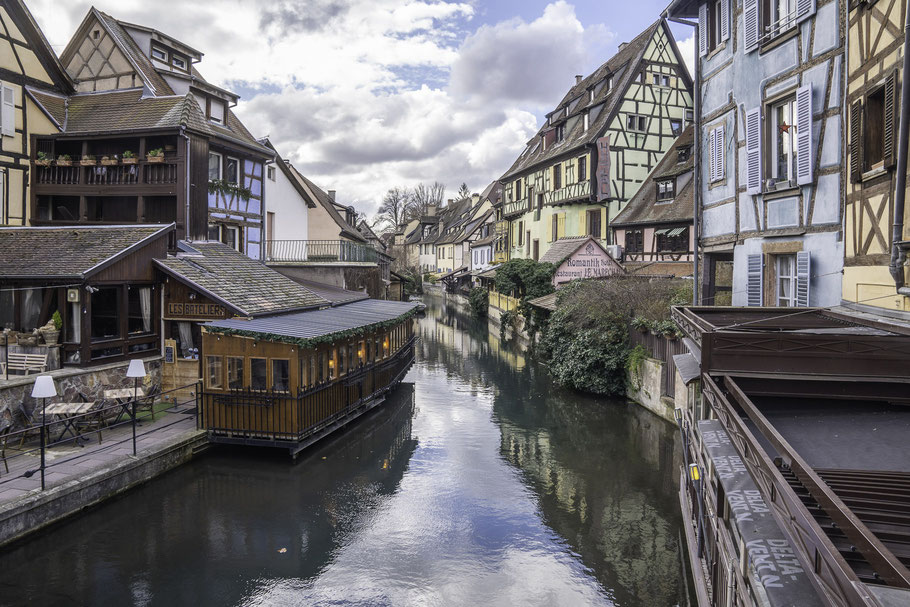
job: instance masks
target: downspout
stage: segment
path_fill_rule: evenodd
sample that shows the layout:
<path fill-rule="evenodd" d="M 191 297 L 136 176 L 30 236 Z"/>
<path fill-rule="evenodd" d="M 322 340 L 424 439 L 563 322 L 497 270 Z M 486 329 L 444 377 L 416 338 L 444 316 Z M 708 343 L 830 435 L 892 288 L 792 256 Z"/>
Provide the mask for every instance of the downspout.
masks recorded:
<path fill-rule="evenodd" d="M 191 204 L 191 179 L 192 173 L 191 169 L 190 144 L 190 139 L 185 132 L 185 127 L 181 126 L 179 136 L 184 138 L 185 142 L 185 219 L 185 223 L 184 236 L 185 240 L 189 240 L 189 211 Z"/>
<path fill-rule="evenodd" d="M 902 247 L 903 225 L 907 181 L 908 141 L 910 136 L 910 80 L 910 52 L 910 0 L 907 0 L 905 10 L 905 34 L 901 94 L 900 124 L 899 128 L 896 185 L 894 204 L 891 246 L 891 256 L 889 268 L 898 293 L 904 295 L 910 295 L 910 289 L 904 286 L 904 267 L 905 254 Z"/>
<path fill-rule="evenodd" d="M 693 79 L 694 158 L 693 169 L 694 190 L 693 215 L 693 294 L 692 304 L 696 306 L 700 304 L 700 269 L 699 258 L 700 224 L 700 211 L 702 198 L 700 162 L 701 156 L 701 118 L 700 114 L 701 64 L 701 59 L 696 49 L 695 62 L 695 72 Z M 668 11 L 664 11 L 664 17 L 669 21 L 693 27 L 695 44 L 697 49 L 699 34 L 699 28 L 698 23 L 668 16 Z"/>

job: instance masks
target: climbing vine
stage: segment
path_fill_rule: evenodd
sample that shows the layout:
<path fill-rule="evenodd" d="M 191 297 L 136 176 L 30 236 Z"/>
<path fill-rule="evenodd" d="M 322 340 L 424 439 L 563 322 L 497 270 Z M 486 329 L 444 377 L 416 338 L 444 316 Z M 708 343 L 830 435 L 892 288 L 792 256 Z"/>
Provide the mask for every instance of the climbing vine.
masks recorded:
<path fill-rule="evenodd" d="M 234 183 L 220 179 L 216 179 L 208 181 L 208 192 L 211 194 L 220 194 L 227 199 L 236 196 L 245 201 L 248 201 L 252 195 L 251 190 Z"/>

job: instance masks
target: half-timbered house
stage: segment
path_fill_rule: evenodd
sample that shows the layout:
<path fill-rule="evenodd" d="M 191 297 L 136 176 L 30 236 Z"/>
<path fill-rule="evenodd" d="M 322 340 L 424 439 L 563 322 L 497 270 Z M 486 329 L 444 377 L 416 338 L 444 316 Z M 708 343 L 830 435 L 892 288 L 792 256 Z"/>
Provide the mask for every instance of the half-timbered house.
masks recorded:
<path fill-rule="evenodd" d="M 840 301 L 844 249 L 841 235 L 843 75 L 845 3 L 834 0 L 796 0 L 764 2 L 757 0 L 675 0 L 668 9 L 671 16 L 698 20 L 698 56 L 696 74 L 700 105 L 696 131 L 701 134 L 697 145 L 696 203 L 704 262 L 701 277 L 703 302 L 713 303 L 718 275 L 730 261 L 733 265 L 732 305 L 777 306 L 835 305 Z"/>
<path fill-rule="evenodd" d="M 508 242 L 508 257 L 540 259 L 552 243 L 563 237 L 589 235 L 608 243 L 610 237 L 609 224 L 637 190 L 665 152 L 681 133 L 692 112 L 692 84 L 682 57 L 666 22 L 660 19 L 630 42 L 621 45 L 618 53 L 587 77 L 577 76 L 576 82 L 553 111 L 548 114 L 545 123 L 501 179 L 503 186 L 503 205 L 499 220 L 509 221 L 507 235 L 500 229 L 500 242 Z"/>

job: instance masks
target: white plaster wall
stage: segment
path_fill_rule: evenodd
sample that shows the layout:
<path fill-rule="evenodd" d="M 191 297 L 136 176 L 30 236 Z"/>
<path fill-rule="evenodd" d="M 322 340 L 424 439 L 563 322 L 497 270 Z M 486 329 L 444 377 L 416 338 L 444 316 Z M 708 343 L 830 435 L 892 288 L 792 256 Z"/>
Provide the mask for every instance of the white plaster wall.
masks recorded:
<path fill-rule="evenodd" d="M 265 177 L 264 181 L 266 194 L 266 211 L 275 213 L 274 226 L 274 235 L 267 235 L 267 239 L 276 240 L 308 240 L 308 209 L 306 203 L 279 167 L 275 167 L 275 182 Z"/>

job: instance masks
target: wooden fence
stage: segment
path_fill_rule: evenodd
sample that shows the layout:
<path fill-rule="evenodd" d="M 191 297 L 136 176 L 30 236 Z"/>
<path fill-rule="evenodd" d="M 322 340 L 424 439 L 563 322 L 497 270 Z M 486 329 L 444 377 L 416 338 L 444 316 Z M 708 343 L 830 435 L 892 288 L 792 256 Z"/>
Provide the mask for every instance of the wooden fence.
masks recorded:
<path fill-rule="evenodd" d="M 656 335 L 649 332 L 643 332 L 630 327 L 629 332 L 631 346 L 640 345 L 648 352 L 651 357 L 664 363 L 661 382 L 661 392 L 662 396 L 674 397 L 675 393 L 676 367 L 673 359 L 674 355 L 687 353 L 688 350 L 680 338 L 670 339 L 662 335 Z"/>

